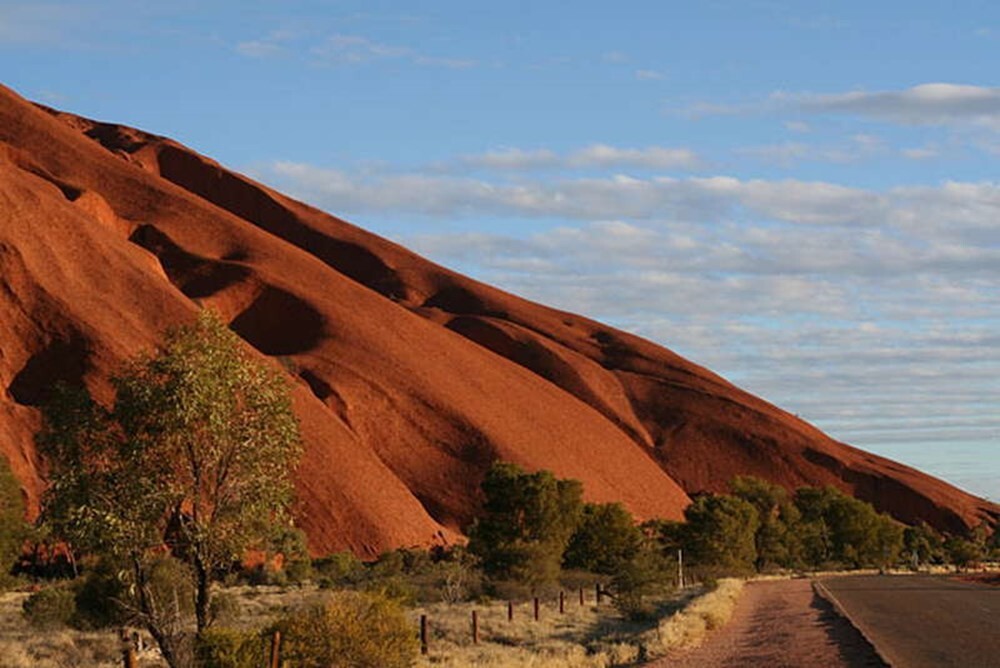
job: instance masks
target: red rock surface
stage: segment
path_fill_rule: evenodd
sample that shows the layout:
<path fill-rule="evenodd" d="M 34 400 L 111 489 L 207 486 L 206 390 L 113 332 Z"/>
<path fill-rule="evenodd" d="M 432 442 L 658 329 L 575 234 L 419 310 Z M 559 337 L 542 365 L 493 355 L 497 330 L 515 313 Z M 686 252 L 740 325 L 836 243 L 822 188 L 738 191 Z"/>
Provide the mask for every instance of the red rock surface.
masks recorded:
<path fill-rule="evenodd" d="M 582 480 L 589 501 L 622 500 L 637 516 L 679 518 L 693 491 L 722 490 L 733 474 L 752 473 L 790 486 L 834 484 L 907 521 L 924 519 L 941 528 L 958 529 L 998 515 L 999 508 L 917 471 L 833 441 L 811 426 L 662 347 L 587 319 L 532 303 L 449 271 L 362 229 L 268 189 L 168 139 L 35 106 L 0 86 L 0 445 L 34 504 L 45 477 L 32 441 L 39 424 L 38 403 L 54 380 L 82 381 L 106 399 L 108 375 L 126 359 L 155 345 L 167 327 L 191 318 L 200 305 L 215 309 L 260 355 L 280 362 L 294 379 L 294 397 L 307 449 L 297 474 L 300 519 L 316 552 L 347 548 L 368 556 L 390 547 L 456 540 L 476 507 L 478 482 L 490 461 L 499 458 Z"/>

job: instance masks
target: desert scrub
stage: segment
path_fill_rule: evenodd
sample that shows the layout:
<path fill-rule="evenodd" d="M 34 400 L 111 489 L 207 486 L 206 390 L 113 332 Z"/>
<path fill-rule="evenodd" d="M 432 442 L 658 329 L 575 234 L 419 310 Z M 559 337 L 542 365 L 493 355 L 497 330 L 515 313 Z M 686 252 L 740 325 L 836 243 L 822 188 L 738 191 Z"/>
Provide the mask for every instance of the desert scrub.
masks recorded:
<path fill-rule="evenodd" d="M 418 665 L 451 668 L 470 666 L 493 668 L 519 667 L 572 668 L 601 668 L 630 665 L 642 658 L 644 634 L 654 629 L 658 619 L 682 607 L 695 594 L 691 591 L 649 598 L 655 619 L 631 620 L 621 613 L 607 600 L 597 607 L 588 591 L 585 605 L 580 606 L 576 591 L 565 598 L 565 613 L 558 612 L 558 597 L 547 597 L 541 601 L 540 620 L 534 622 L 532 602 L 522 602 L 515 605 L 512 622 L 507 619 L 507 605 L 503 600 L 486 603 L 436 604 L 411 611 L 411 623 L 416 629 L 422 613 L 428 617 L 429 653 L 421 657 Z M 480 642 L 473 645 L 471 634 L 471 612 L 477 611 Z"/>
<path fill-rule="evenodd" d="M 660 622 L 656 628 L 644 635 L 644 657 L 650 659 L 661 656 L 674 649 L 696 647 L 702 643 L 708 631 L 716 629 L 724 625 L 731 617 L 744 584 L 742 580 L 729 578 L 720 580 L 717 587 L 705 594 L 696 598 L 686 607 Z"/>
<path fill-rule="evenodd" d="M 0 665 L 4 668 L 66 668 L 70 667 L 103 668 L 121 668 L 120 642 L 115 632 L 109 631 L 82 632 L 69 628 L 41 631 L 29 624 L 23 613 L 23 605 L 30 595 L 22 592 L 0 593 Z M 162 665 L 153 656 L 143 656 L 142 668 L 150 668 Z"/>
<path fill-rule="evenodd" d="M 35 628 L 46 630 L 50 630 L 68 626 L 76 612 L 75 592 L 67 586 L 51 586 L 40 590 L 30 595 L 23 603 L 23 613 L 26 620 Z"/>
<path fill-rule="evenodd" d="M 274 628 L 282 633 L 282 657 L 298 668 L 402 668 L 414 665 L 418 650 L 416 631 L 397 602 L 383 595 L 367 592 L 342 592 L 331 596 L 325 601 L 290 614 L 279 620 Z"/>
<path fill-rule="evenodd" d="M 196 642 L 196 657 L 197 665 L 207 668 L 259 668 L 265 664 L 266 652 L 266 639 L 258 632 L 219 627 L 213 627 L 203 632 Z"/>

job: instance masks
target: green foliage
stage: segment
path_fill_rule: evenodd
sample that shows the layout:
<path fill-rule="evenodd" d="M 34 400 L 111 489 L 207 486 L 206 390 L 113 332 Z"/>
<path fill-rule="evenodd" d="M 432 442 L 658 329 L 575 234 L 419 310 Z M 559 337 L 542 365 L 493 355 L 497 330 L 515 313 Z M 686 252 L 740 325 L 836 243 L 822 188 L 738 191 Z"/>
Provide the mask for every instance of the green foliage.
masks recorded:
<path fill-rule="evenodd" d="M 170 607 L 156 601 L 151 583 L 158 560 L 151 557 L 151 548 L 165 544 L 187 565 L 198 632 L 208 627 L 211 594 L 210 581 L 236 563 L 249 549 L 266 547 L 275 527 L 286 526 L 292 490 L 290 470 L 300 448 L 297 422 L 291 407 L 287 384 L 279 371 L 256 361 L 233 332 L 212 315 L 204 311 L 194 323 L 170 332 L 159 354 L 135 359 L 112 381 L 117 395 L 111 408 L 100 407 L 82 388 L 61 388 L 44 411 L 45 422 L 38 444 L 50 467 L 50 488 L 44 499 L 43 518 L 54 536 L 78 550 L 101 555 L 127 566 L 125 571 L 136 611 L 160 644 L 169 664 L 177 665 L 164 643 L 162 611 Z"/>
<path fill-rule="evenodd" d="M 75 600 L 75 594 L 69 586 L 52 586 L 40 590 L 34 593 L 23 602 L 23 613 L 28 622 L 35 628 L 49 630 L 67 626 L 73 618 L 76 611 Z"/>
<path fill-rule="evenodd" d="M 618 571 L 620 566 L 630 561 L 639 551 L 644 537 L 630 513 L 619 502 L 607 504 L 584 504 L 581 521 L 570 540 L 563 558 L 563 567 L 611 575 Z"/>
<path fill-rule="evenodd" d="M 725 495 L 704 495 L 695 498 L 684 512 L 687 521 L 686 542 L 691 560 L 701 565 L 714 566 L 729 574 L 744 573 L 751 569 L 756 560 L 755 537 L 759 522 L 756 508 L 743 499 Z"/>
<path fill-rule="evenodd" d="M 672 588 L 673 575 L 672 562 L 668 561 L 657 549 L 643 548 L 634 553 L 628 560 L 620 562 L 611 580 L 611 590 L 614 597 L 613 602 L 616 608 L 629 619 L 638 620 L 649 618 L 654 611 L 647 601 L 650 595 Z"/>
<path fill-rule="evenodd" d="M 772 567 L 792 568 L 801 562 L 802 545 L 796 530 L 800 520 L 800 513 L 794 504 L 785 488 L 754 477 L 746 476 L 737 476 L 730 484 L 733 496 L 745 500 L 756 509 L 758 524 L 754 539 L 756 555 L 755 567 L 758 572 L 762 572 Z"/>
<path fill-rule="evenodd" d="M 364 578 L 366 573 L 364 565 L 353 553 L 344 551 L 316 559 L 312 563 L 314 574 L 320 587 L 324 588 L 339 587 L 357 584 Z"/>
<path fill-rule="evenodd" d="M 220 627 L 205 630 L 197 640 L 195 654 L 198 666 L 202 668 L 259 668 L 264 665 L 267 658 L 267 639 L 262 637 L 259 632 Z"/>
<path fill-rule="evenodd" d="M 582 485 L 576 480 L 559 480 L 549 471 L 526 473 L 515 465 L 497 462 L 491 467 L 481 485 L 485 498 L 482 515 L 469 530 L 469 551 L 478 557 L 486 574 L 494 578 L 507 578 L 523 582 L 534 588 L 553 583 L 558 579 L 562 557 L 570 538 L 577 526 L 582 510 Z"/>
<path fill-rule="evenodd" d="M 29 528 L 25 520 L 25 506 L 20 486 L 5 458 L 0 454 L 0 589 L 14 582 L 10 572 L 21 553 L 25 541 L 29 534 Z"/>
<path fill-rule="evenodd" d="M 128 593 L 125 584 L 118 574 L 118 569 L 105 560 L 101 560 L 91 568 L 87 570 L 77 586 L 75 597 L 76 613 L 72 621 L 74 627 L 84 630 L 102 629 L 127 624 L 128 614 L 122 603 L 128 599 Z"/>
<path fill-rule="evenodd" d="M 984 556 L 984 552 L 983 545 L 975 541 L 956 536 L 950 536 L 945 541 L 943 547 L 945 553 L 950 562 L 959 568 L 965 568 L 976 565 Z"/>
<path fill-rule="evenodd" d="M 289 615 L 279 621 L 274 627 L 282 633 L 283 658 L 298 668 L 392 668 L 412 666 L 415 662 L 419 647 L 415 631 L 398 603 L 384 596 L 360 592 L 344 592 L 324 603 Z"/>
<path fill-rule="evenodd" d="M 799 529 L 807 561 L 815 566 L 831 562 L 854 568 L 869 566 L 886 567 L 897 561 L 903 545 L 903 527 L 887 515 L 877 513 L 870 504 L 846 495 L 833 487 L 821 488 L 801 488 L 796 492 L 795 503 L 803 516 Z"/>
<path fill-rule="evenodd" d="M 312 564 L 305 534 L 302 530 L 292 526 L 287 526 L 278 531 L 272 546 L 272 551 L 283 556 L 282 568 L 286 575 L 288 581 L 297 584 L 301 584 L 312 578 L 313 574 Z"/>

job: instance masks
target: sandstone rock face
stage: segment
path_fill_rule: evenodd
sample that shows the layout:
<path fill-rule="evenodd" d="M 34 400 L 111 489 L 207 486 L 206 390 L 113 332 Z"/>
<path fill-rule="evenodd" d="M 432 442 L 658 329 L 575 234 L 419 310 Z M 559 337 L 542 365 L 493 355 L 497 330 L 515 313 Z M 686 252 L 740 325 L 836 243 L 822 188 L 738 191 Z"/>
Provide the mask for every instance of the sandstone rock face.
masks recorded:
<path fill-rule="evenodd" d="M 834 441 L 815 428 L 657 345 L 576 315 L 543 307 L 449 271 L 379 237 L 254 182 L 168 139 L 35 106 L 0 86 L 0 445 L 34 507 L 44 486 L 44 466 L 33 448 L 40 401 L 55 380 L 83 382 L 102 399 L 110 399 L 108 378 L 123 361 L 155 346 L 166 328 L 190 319 L 200 306 L 216 310 L 261 358 L 283 366 L 290 377 L 306 447 L 297 475 L 299 520 L 317 554 L 346 548 L 368 557 L 390 547 L 454 542 L 476 509 L 478 484 L 489 463 L 498 458 L 582 480 L 588 501 L 621 501 L 638 517 L 680 518 L 691 492 L 724 490 L 733 474 L 754 474 L 789 486 L 834 484 L 907 521 L 923 519 L 940 528 L 954 530 L 998 517 L 1000 508 L 912 469 Z"/>

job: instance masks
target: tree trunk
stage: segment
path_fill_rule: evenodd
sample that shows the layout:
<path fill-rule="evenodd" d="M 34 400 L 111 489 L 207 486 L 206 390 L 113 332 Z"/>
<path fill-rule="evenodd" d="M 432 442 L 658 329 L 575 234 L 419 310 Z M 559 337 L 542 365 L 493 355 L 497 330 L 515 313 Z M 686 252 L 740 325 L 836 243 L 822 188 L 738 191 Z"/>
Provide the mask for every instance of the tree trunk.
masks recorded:
<path fill-rule="evenodd" d="M 200 556 L 196 554 L 194 560 L 194 565 L 196 573 L 196 593 L 195 610 L 197 629 L 197 633 L 199 637 L 207 627 L 209 623 L 210 591 L 210 574 L 208 570 Z"/>

